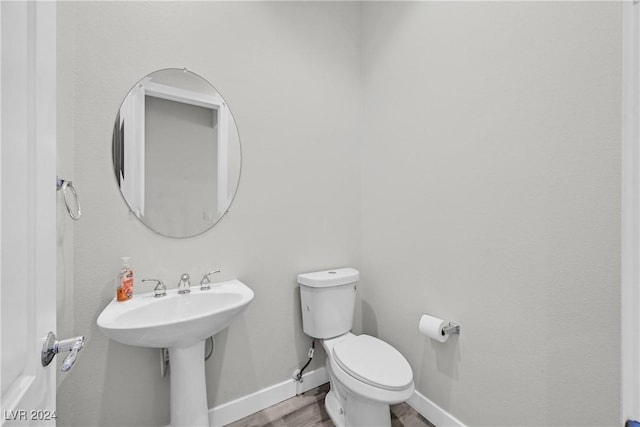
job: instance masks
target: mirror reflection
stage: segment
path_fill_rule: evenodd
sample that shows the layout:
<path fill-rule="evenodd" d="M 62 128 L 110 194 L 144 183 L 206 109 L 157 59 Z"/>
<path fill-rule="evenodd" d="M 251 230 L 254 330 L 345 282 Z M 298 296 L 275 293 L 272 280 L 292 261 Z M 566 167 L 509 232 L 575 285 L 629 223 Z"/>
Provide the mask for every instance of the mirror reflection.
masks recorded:
<path fill-rule="evenodd" d="M 115 177 L 123 197 L 132 213 L 151 229 L 165 236 L 181 238 L 200 234 L 215 225 L 227 211 L 235 195 L 239 181 L 241 162 L 240 140 L 233 117 L 224 99 L 209 82 L 191 71 L 179 69 L 165 69 L 147 75 L 130 90 L 121 105 L 114 123 L 112 152 Z"/>

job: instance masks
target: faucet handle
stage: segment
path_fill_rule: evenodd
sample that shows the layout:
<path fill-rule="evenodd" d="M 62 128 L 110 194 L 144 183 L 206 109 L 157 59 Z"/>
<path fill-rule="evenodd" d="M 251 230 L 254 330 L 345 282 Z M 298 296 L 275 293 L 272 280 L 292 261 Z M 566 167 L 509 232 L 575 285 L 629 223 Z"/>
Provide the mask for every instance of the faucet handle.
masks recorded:
<path fill-rule="evenodd" d="M 210 289 L 211 285 L 211 280 L 210 282 L 209 276 L 215 274 L 220 273 L 220 270 L 213 270 L 203 276 L 200 282 L 201 290 L 206 290 Z"/>
<path fill-rule="evenodd" d="M 166 285 L 161 281 L 163 280 L 153 279 L 143 279 L 142 282 L 155 282 L 157 283 L 154 289 L 155 297 L 159 297 L 166 296 Z"/>

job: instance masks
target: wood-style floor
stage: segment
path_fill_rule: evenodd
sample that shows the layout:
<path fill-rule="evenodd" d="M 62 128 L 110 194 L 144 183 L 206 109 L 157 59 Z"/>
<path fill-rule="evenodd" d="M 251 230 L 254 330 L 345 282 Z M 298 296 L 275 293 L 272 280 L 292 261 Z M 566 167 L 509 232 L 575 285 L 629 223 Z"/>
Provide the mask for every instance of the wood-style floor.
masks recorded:
<path fill-rule="evenodd" d="M 329 390 L 329 383 L 275 405 L 228 425 L 227 427 L 334 427 L 324 407 L 324 399 Z M 391 417 L 392 427 L 436 427 L 405 403 L 400 403 L 391 407 Z"/>

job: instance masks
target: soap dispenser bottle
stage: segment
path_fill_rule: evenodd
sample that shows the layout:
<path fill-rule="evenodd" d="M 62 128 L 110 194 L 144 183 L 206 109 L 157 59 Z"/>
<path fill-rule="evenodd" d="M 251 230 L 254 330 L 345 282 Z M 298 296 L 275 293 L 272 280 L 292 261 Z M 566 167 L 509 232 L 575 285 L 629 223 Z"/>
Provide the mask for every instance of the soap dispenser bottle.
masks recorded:
<path fill-rule="evenodd" d="M 121 257 L 122 264 L 121 269 L 116 280 L 116 295 L 117 301 L 121 302 L 129 300 L 133 297 L 133 289 L 134 279 L 133 272 L 129 265 L 130 257 Z"/>

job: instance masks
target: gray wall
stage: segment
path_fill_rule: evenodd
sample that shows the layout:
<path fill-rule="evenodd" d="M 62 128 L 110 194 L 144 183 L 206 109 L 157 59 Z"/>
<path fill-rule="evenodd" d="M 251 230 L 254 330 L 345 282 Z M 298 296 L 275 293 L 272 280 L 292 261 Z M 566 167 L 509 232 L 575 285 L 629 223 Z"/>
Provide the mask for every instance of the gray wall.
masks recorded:
<path fill-rule="evenodd" d="M 168 423 L 168 380 L 159 379 L 157 351 L 123 346 L 106 339 L 95 327 L 95 318 L 113 295 L 112 283 L 121 255 L 130 255 L 137 278 L 160 277 L 173 287 L 182 271 L 198 276 L 212 267 L 222 268 L 225 278 L 238 277 L 256 290 L 256 300 L 237 322 L 217 336 L 215 356 L 206 364 L 210 407 L 285 380 L 305 357 L 308 340 L 301 331 L 295 276 L 298 272 L 350 264 L 361 269 L 362 281 L 356 324 L 395 345 L 411 361 L 418 391 L 469 425 L 618 425 L 619 373 L 620 37 L 620 6 L 614 3 L 281 3 L 59 3 L 59 104 L 59 138 L 65 136 L 63 166 L 73 172 L 86 214 L 63 245 L 72 240 L 73 268 L 67 272 L 61 307 L 63 326 L 90 339 L 74 371 L 62 381 L 58 396 L 60 425 L 162 425 Z M 243 143 L 243 169 L 239 192 L 230 214 L 206 234 L 184 241 L 157 236 L 129 215 L 115 185 L 110 162 L 111 128 L 119 104 L 133 83 L 155 69 L 186 66 L 210 80 L 231 105 Z M 418 318 L 424 311 L 462 323 L 462 336 L 437 345 L 417 333 Z"/>
<path fill-rule="evenodd" d="M 174 288 L 181 273 L 188 272 L 196 279 L 214 267 L 223 270 L 222 279 L 238 278 L 253 288 L 257 296 L 243 316 L 216 337 L 215 355 L 206 363 L 209 408 L 290 378 L 293 370 L 303 362 L 310 342 L 301 330 L 296 273 L 347 265 L 358 265 L 360 233 L 358 118 L 361 108 L 359 53 L 359 5 L 355 3 L 321 3 L 139 2 L 105 3 L 58 3 L 58 49 L 66 55 L 58 61 L 60 113 L 58 127 L 65 151 L 73 139 L 74 177 L 83 205 L 83 219 L 73 225 L 73 271 L 73 292 L 64 294 L 60 314 L 71 310 L 73 332 L 88 336 L 87 346 L 73 371 L 63 381 L 58 392 L 59 425 L 167 425 L 169 421 L 169 380 L 159 378 L 159 351 L 121 345 L 106 338 L 95 326 L 96 317 L 114 294 L 113 282 L 122 255 L 130 255 L 139 293 L 152 290 L 152 285 L 140 285 L 141 278 L 160 278 Z M 212 230 L 195 238 L 176 240 L 156 235 L 129 214 L 114 181 L 111 160 L 111 132 L 118 107 L 132 85 L 149 72 L 168 67 L 187 67 L 207 79 L 221 92 L 234 114 L 243 147 L 243 167 L 239 191 L 230 212 Z M 321 354 L 310 369 L 324 362 Z"/>
<path fill-rule="evenodd" d="M 619 3 L 490 2 L 388 3 L 363 3 L 363 73 L 366 134 L 362 146 L 362 268 L 363 330 L 386 339 L 407 356 L 414 370 L 417 390 L 468 425 L 619 425 L 620 175 L 621 12 Z M 417 334 L 418 318 L 423 312 L 460 322 L 463 334 L 441 345 Z"/>

